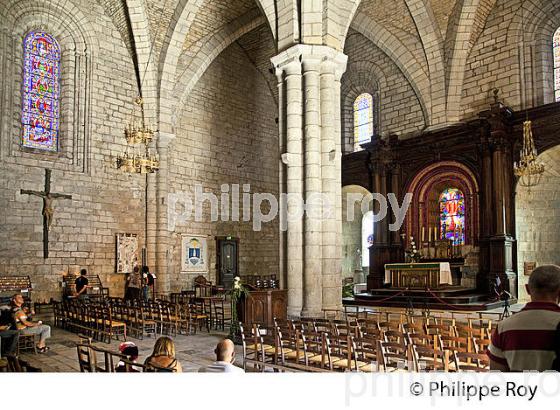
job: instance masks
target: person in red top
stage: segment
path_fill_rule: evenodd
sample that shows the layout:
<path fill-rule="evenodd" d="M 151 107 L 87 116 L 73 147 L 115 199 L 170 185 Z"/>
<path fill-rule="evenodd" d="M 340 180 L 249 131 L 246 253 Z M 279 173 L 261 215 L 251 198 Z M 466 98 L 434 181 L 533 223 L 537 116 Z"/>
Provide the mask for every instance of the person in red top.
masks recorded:
<path fill-rule="evenodd" d="M 557 358 L 558 348 L 557 344 L 560 321 L 560 308 L 558 304 L 560 299 L 560 267 L 555 265 L 543 265 L 533 271 L 526 287 L 531 299 L 521 311 L 498 323 L 491 339 L 491 343 L 487 351 L 490 361 L 491 370 L 510 371 L 544 371 L 553 369 L 553 363 Z"/>

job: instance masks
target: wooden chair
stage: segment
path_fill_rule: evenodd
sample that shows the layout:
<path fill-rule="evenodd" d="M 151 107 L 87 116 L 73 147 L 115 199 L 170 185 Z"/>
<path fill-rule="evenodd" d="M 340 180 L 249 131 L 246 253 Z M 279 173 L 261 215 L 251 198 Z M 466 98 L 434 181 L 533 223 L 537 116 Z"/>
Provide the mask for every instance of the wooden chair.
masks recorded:
<path fill-rule="evenodd" d="M 8 372 L 41 372 L 41 369 L 30 365 L 30 364 L 22 360 L 17 356 L 11 355 L 6 356 L 7 362 L 7 368 Z"/>
<path fill-rule="evenodd" d="M 365 372 L 374 372 L 379 371 L 379 363 L 377 362 L 378 356 L 377 347 L 378 349 L 378 343 L 381 339 L 369 334 L 354 339 L 356 355 L 356 360 L 362 364 L 358 366 L 358 371 Z"/>
<path fill-rule="evenodd" d="M 482 372 L 486 372 L 490 370 L 490 362 L 488 356 L 485 354 L 476 353 L 460 352 L 456 352 L 453 356 L 453 358 L 457 371 L 467 371 Z"/>
<path fill-rule="evenodd" d="M 449 350 L 439 350 L 429 347 L 420 346 L 412 343 L 411 347 L 414 363 L 414 368 L 416 372 L 425 371 L 442 371 L 447 372 L 449 369 Z"/>
<path fill-rule="evenodd" d="M 224 304 L 224 298 L 214 298 L 211 300 L 214 320 L 214 328 L 217 329 L 225 330 L 226 324 L 229 326 L 231 325 L 231 317 L 226 317 L 225 313 Z"/>
<path fill-rule="evenodd" d="M 331 346 L 331 350 L 333 353 L 332 364 L 333 368 L 342 371 L 358 371 L 358 369 L 367 365 L 368 363 L 357 360 L 356 353 L 356 347 L 354 337 L 350 334 L 345 335 L 341 334 L 339 335 L 329 335 Z"/>
<path fill-rule="evenodd" d="M 196 333 L 197 324 L 200 331 L 204 325 L 209 333 L 210 331 L 210 320 L 209 316 L 205 313 L 205 302 L 201 299 L 195 298 L 193 302 L 190 306 L 191 314 L 191 318 L 194 323 L 194 329 Z"/>
<path fill-rule="evenodd" d="M 77 353 L 80 372 L 84 373 L 85 372 L 94 372 L 97 365 L 97 363 L 95 351 L 92 350 L 90 345 L 84 344 L 77 344 Z"/>
<path fill-rule="evenodd" d="M 258 350 L 257 347 L 260 341 L 258 337 L 257 333 L 253 332 L 251 327 L 246 327 L 243 323 L 239 322 L 239 326 L 242 345 L 242 350 L 243 368 L 246 372 L 247 368 L 247 360 L 258 360 L 257 354 Z"/>
<path fill-rule="evenodd" d="M 409 347 L 399 343 L 379 341 L 377 351 L 378 358 L 377 360 L 380 370 L 384 372 L 411 371 L 414 369 L 413 359 Z"/>
<path fill-rule="evenodd" d="M 257 360 L 264 364 L 270 363 L 277 364 L 278 362 L 277 336 L 274 327 L 267 327 L 259 325 L 254 325 L 254 332 L 257 337 L 257 343 L 252 346 L 257 352 Z M 265 369 L 265 365 L 260 368 L 263 372 Z"/>
<path fill-rule="evenodd" d="M 117 341 L 122 336 L 124 341 L 126 341 L 126 323 L 119 321 L 113 320 L 112 315 L 111 309 L 108 307 L 101 307 L 99 311 L 101 317 L 97 319 L 98 323 L 101 325 L 99 329 L 102 337 L 102 340 L 106 340 L 106 343 L 110 344 L 114 336 Z"/>
<path fill-rule="evenodd" d="M 307 357 L 305 353 L 305 338 L 300 331 L 296 330 L 289 320 L 281 324 L 279 324 L 275 327 L 278 357 L 278 361 L 283 365 L 287 363 L 297 363 L 295 364 L 303 363 L 307 366 Z"/>
<path fill-rule="evenodd" d="M 169 303 L 163 303 L 160 305 L 161 313 L 162 327 L 162 331 L 166 334 L 170 334 L 176 336 L 178 332 L 178 314 L 177 305 Z"/>
<path fill-rule="evenodd" d="M 449 325 L 445 324 L 427 324 L 425 327 L 425 333 L 429 335 L 440 335 L 451 336 L 455 335 L 454 326 Z"/>
<path fill-rule="evenodd" d="M 37 354 L 36 343 L 36 339 L 34 334 L 24 334 L 21 332 L 19 332 L 19 340 L 17 346 L 17 355 L 19 356 L 20 352 L 22 351 L 31 350 L 36 354 Z"/>

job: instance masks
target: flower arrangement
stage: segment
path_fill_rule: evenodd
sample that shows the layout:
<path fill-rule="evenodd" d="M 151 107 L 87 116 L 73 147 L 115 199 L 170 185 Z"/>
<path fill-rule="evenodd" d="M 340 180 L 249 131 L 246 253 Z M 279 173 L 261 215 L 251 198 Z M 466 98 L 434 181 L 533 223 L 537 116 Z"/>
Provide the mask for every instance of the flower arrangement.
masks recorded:
<path fill-rule="evenodd" d="M 242 284 L 240 277 L 236 276 L 233 282 L 231 292 L 231 324 L 230 329 L 229 338 L 235 341 L 239 336 L 239 322 L 238 318 L 237 309 L 238 304 L 242 299 L 248 295 L 248 291 L 246 287 Z"/>
<path fill-rule="evenodd" d="M 416 249 L 416 244 L 414 239 L 412 235 L 410 238 L 410 248 L 404 251 L 406 255 L 412 262 L 416 262 L 420 261 L 421 257 L 422 257 L 417 248 Z"/>

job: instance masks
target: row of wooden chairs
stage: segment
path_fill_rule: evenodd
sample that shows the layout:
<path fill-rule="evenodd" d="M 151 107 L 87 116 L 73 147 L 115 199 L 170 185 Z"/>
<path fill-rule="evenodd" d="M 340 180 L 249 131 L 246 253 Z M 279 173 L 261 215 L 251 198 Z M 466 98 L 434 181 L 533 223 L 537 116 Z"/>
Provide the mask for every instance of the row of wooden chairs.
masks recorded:
<path fill-rule="evenodd" d="M 104 304 L 83 303 L 79 301 L 73 300 L 53 303 L 53 309 L 55 325 L 76 333 L 83 333 L 90 335 L 96 339 L 110 343 L 113 338 L 126 340 L 127 334 L 127 327 L 126 323 L 115 319 L 114 313 L 110 307 Z"/>
<path fill-rule="evenodd" d="M 212 319 L 207 312 L 203 300 L 188 304 L 180 304 L 162 300 L 152 301 L 126 301 L 120 298 L 108 298 L 102 304 L 73 300 L 54 304 L 53 308 L 55 319 L 55 325 L 75 332 L 90 335 L 97 340 L 105 340 L 109 343 L 113 336 L 126 335 L 127 330 L 132 336 L 142 339 L 146 336 L 161 334 L 173 335 L 182 334 L 194 334 L 199 329 L 205 328 L 209 333 L 211 324 L 223 330 L 226 322 L 223 305 L 215 301 Z M 99 312 L 103 312 L 104 321 L 99 322 Z"/>
<path fill-rule="evenodd" d="M 77 355 L 80 372 L 99 372 L 103 373 L 124 372 L 130 373 L 135 372 L 174 372 L 176 371 L 168 368 L 160 368 L 152 364 L 149 366 L 139 363 L 130 361 L 127 356 L 121 353 L 102 348 L 93 344 L 91 339 L 86 337 L 82 337 L 83 341 L 77 345 Z"/>
<path fill-rule="evenodd" d="M 330 320 L 305 318 L 297 321 L 285 320 L 275 320 L 275 327 L 269 328 L 255 324 L 246 329 L 242 324 L 243 355 L 252 362 L 262 363 L 261 370 L 269 363 L 287 366 L 293 363 L 308 369 L 318 368 L 333 371 L 393 371 L 397 370 L 418 371 L 453 371 L 468 370 L 485 371 L 488 367 L 488 358 L 476 350 L 470 350 L 462 345 L 463 339 L 446 335 L 436 332 L 432 334 L 415 332 L 414 329 L 403 330 L 382 329 L 379 325 L 367 327 L 356 321 L 351 323 L 343 320 Z"/>

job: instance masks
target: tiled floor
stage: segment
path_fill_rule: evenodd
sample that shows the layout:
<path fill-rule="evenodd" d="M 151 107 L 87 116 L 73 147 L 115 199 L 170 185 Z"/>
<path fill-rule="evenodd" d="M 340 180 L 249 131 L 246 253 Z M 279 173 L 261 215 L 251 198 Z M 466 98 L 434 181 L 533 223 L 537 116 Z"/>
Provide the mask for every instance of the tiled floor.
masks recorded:
<path fill-rule="evenodd" d="M 76 334 L 54 327 L 50 321 L 45 321 L 46 324 L 50 324 L 52 329 L 52 337 L 46 342 L 51 350 L 42 354 L 34 354 L 30 352 L 22 352 L 20 357 L 32 365 L 41 368 L 43 372 L 79 372 L 76 345 L 81 340 Z M 209 364 L 215 360 L 214 350 L 217 344 L 227 333 L 219 331 L 212 331 L 208 333 L 204 330 L 194 335 L 187 336 L 181 335 L 173 336 L 176 346 L 176 354 L 184 372 L 196 372 L 202 366 Z M 146 337 L 142 340 L 127 338 L 138 346 L 140 355 L 138 362 L 143 362 L 151 352 L 155 341 L 154 337 Z M 105 343 L 95 342 L 99 347 L 117 352 L 120 341 L 113 340 L 110 345 Z M 242 352 L 240 347 L 236 345 L 237 364 L 241 363 Z"/>

